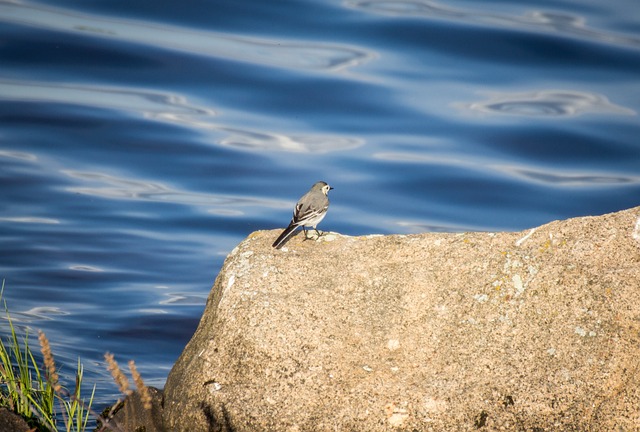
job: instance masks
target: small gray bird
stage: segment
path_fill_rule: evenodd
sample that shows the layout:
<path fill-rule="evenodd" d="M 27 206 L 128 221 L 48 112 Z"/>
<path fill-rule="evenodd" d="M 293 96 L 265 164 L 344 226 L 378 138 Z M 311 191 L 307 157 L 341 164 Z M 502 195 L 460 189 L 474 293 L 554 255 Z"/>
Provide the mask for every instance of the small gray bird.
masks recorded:
<path fill-rule="evenodd" d="M 312 227 L 320 237 L 320 233 L 317 229 L 317 225 L 324 219 L 329 206 L 328 193 L 333 188 L 323 181 L 318 181 L 311 188 L 297 203 L 294 210 L 292 220 L 288 226 L 275 241 L 272 246 L 278 249 L 283 245 L 299 226 L 302 226 L 305 234 L 305 239 L 308 238 L 305 227 Z"/>

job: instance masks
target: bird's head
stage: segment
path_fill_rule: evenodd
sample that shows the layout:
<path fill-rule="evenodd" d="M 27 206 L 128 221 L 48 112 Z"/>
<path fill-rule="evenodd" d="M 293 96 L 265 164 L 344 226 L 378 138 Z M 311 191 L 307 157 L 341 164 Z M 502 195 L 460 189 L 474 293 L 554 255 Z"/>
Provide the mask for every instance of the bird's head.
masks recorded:
<path fill-rule="evenodd" d="M 333 189 L 330 185 L 323 181 L 319 181 L 314 185 L 314 189 L 318 189 L 321 190 L 324 195 L 328 195 L 329 191 Z"/>

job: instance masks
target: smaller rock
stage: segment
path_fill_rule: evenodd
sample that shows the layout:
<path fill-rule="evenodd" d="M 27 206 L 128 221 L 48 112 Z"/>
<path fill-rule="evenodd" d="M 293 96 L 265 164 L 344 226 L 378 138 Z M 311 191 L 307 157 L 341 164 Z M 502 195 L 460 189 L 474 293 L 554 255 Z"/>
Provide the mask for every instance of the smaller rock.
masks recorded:
<path fill-rule="evenodd" d="M 154 387 L 148 387 L 151 398 L 151 409 L 146 409 L 140 397 L 139 392 L 134 392 L 129 396 L 117 407 L 108 422 L 116 425 L 122 430 L 136 432 L 160 432 L 164 431 L 162 420 L 162 391 Z"/>
<path fill-rule="evenodd" d="M 31 430 L 31 429 L 23 418 L 17 414 L 14 413 L 6 408 L 2 407 L 0 410 L 0 432 L 26 432 Z"/>

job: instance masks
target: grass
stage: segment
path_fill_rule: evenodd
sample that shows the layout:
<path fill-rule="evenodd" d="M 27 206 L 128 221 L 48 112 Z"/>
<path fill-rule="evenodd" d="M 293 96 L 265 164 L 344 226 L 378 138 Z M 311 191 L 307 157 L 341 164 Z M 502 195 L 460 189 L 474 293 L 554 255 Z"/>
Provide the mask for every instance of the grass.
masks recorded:
<path fill-rule="evenodd" d="M 41 350 L 43 365 L 39 366 L 29 344 L 28 329 L 22 338 L 18 337 L 5 300 L 3 299 L 4 285 L 3 280 L 0 296 L 4 306 L 6 318 L 9 326 L 9 336 L 4 340 L 0 337 L 0 407 L 5 407 L 24 418 L 32 431 L 48 431 L 84 432 L 98 420 L 101 425 L 99 431 L 122 431 L 116 422 L 107 420 L 111 413 L 106 416 L 102 416 L 91 409 L 94 400 L 96 385 L 88 396 L 81 393 L 83 381 L 83 367 L 79 358 L 76 366 L 74 387 L 72 392 L 61 383 L 53 354 L 47 336 L 41 331 L 38 338 Z M 126 396 L 130 395 L 129 381 L 111 354 L 107 353 L 105 357 L 106 363 L 122 393 Z M 144 384 L 135 366 L 134 362 L 130 360 L 129 365 L 132 377 L 145 409 L 151 410 L 151 400 L 148 389 Z"/>

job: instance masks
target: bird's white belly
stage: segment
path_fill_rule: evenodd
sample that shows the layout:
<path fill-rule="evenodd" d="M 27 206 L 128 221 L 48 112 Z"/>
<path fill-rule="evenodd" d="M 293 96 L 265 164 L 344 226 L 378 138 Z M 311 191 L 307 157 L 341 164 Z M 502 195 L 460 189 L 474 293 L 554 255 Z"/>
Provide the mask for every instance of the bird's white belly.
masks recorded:
<path fill-rule="evenodd" d="M 324 218 L 326 214 L 326 212 L 324 212 L 312 219 L 306 220 L 302 225 L 302 226 L 315 228 Z"/>

